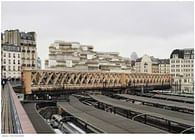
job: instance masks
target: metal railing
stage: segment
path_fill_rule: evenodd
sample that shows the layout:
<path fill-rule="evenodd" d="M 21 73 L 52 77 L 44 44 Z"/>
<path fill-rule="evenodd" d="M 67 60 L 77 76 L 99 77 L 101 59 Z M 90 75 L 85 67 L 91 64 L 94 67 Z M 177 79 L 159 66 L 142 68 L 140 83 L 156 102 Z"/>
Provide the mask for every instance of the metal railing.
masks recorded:
<path fill-rule="evenodd" d="M 20 122 L 16 109 L 14 102 L 14 101 L 13 97 L 11 93 L 11 90 L 12 86 L 11 88 L 10 83 L 8 83 L 9 87 L 9 93 L 11 108 L 11 114 L 13 121 L 12 120 L 13 124 L 14 132 L 15 133 L 21 134 L 22 133 L 22 129 L 20 123 Z"/>
<path fill-rule="evenodd" d="M 9 88 L 8 93 L 10 98 L 11 110 L 12 119 L 14 131 L 14 133 L 20 134 L 24 133 L 22 134 L 31 133 L 36 133 L 36 132 L 31 122 L 22 105 L 16 95 L 10 83 L 11 82 L 8 82 L 8 86 Z"/>

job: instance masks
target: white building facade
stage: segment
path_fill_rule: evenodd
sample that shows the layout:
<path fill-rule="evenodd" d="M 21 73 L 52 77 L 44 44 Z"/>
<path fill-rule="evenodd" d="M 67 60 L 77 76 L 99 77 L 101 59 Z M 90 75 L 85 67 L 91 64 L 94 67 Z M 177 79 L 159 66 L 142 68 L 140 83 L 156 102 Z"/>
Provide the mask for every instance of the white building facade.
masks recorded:
<path fill-rule="evenodd" d="M 136 59 L 135 64 L 135 72 L 140 73 L 170 73 L 170 64 L 169 59 L 161 59 L 155 58 L 152 56 L 144 55 L 143 57 Z"/>
<path fill-rule="evenodd" d="M 193 93 L 194 91 L 194 49 L 185 49 L 179 50 L 181 49 L 176 49 L 172 51 L 170 58 L 170 71 L 174 78 L 173 84 L 174 86 L 174 90 L 177 91 L 182 92 L 186 92 Z"/>
<path fill-rule="evenodd" d="M 37 67 L 37 56 L 36 39 L 36 33 L 34 32 L 30 32 L 26 33 L 24 32 L 20 32 L 20 43 L 21 51 L 22 67 L 23 71 L 25 69 L 36 69 Z"/>
<path fill-rule="evenodd" d="M 116 52 L 95 52 L 93 46 L 89 45 L 82 45 L 78 42 L 73 42 L 55 41 L 54 43 L 49 46 L 49 59 L 45 61 L 45 69 L 67 70 L 71 70 L 92 71 L 130 71 L 131 64 L 129 59 L 124 58 L 118 55 L 120 54 Z"/>
<path fill-rule="evenodd" d="M 145 55 L 141 58 L 136 59 L 135 65 L 135 69 L 137 73 L 152 73 L 152 61 L 150 57 L 151 56 Z"/>
<path fill-rule="evenodd" d="M 1 54 L 1 59 L 2 65 L 1 63 L 2 69 L 2 74 L 1 72 L 2 77 L 6 78 L 10 77 L 11 78 L 20 79 L 21 77 L 21 71 L 25 69 L 36 69 L 37 65 L 37 58 L 36 39 L 36 33 L 34 32 L 26 32 L 28 33 L 23 32 L 19 32 L 19 30 L 17 29 L 15 30 L 7 30 L 3 33 L 1 33 L 1 42 L 2 40 L 1 47 L 2 45 Z"/>
<path fill-rule="evenodd" d="M 20 79 L 21 75 L 21 53 L 20 48 L 19 46 L 9 45 L 3 45 L 3 49 L 2 64 L 2 78 L 9 78 Z"/>
<path fill-rule="evenodd" d="M 159 59 L 159 73 L 170 73 L 170 60 L 168 59 Z"/>

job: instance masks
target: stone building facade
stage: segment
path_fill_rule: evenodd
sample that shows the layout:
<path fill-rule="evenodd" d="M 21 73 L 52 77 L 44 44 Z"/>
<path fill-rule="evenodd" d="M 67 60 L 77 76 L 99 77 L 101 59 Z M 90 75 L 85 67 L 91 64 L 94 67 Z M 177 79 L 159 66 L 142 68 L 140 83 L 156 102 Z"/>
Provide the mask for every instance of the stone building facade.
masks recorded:
<path fill-rule="evenodd" d="M 193 92 L 194 90 L 194 49 L 176 49 L 174 50 L 173 50 L 170 56 L 170 72 L 173 76 L 174 77 L 174 81 L 173 82 L 175 91 L 184 92 Z"/>
<path fill-rule="evenodd" d="M 7 78 L 9 77 L 12 78 L 20 79 L 21 77 L 21 71 L 25 69 L 36 69 L 37 57 L 36 38 L 36 33 L 34 32 L 30 32 L 24 33 L 26 32 L 21 32 L 17 29 L 15 30 L 7 30 L 3 33 L 1 33 L 1 42 L 2 40 L 1 47 L 1 63 L 2 77 Z"/>
<path fill-rule="evenodd" d="M 143 57 L 136 59 L 135 66 L 135 72 L 140 73 L 170 73 L 170 68 L 169 70 L 170 65 L 169 63 L 169 59 L 163 59 L 155 58 L 152 56 L 144 55 Z"/>

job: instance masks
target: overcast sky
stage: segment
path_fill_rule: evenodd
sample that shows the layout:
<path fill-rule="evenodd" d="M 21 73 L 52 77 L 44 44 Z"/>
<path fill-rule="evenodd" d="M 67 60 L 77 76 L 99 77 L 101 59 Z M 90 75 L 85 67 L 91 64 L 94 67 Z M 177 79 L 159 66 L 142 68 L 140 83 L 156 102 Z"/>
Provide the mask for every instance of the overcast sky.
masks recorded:
<path fill-rule="evenodd" d="M 56 40 L 75 41 L 88 45 L 93 45 L 95 51 L 109 51 L 120 52 L 120 55 L 128 58 L 133 51 L 137 52 L 139 58 L 145 54 L 160 58 L 169 58 L 172 50 L 176 48 L 192 48 L 194 43 L 194 21 L 193 2 L 131 2 L 133 1 L 125 2 L 26 2 L 22 2 L 2 2 L 1 32 L 7 29 L 18 29 L 25 32 L 34 31 L 37 33 L 37 42 L 38 54 L 41 58 L 43 60 L 48 58 L 48 46 Z"/>

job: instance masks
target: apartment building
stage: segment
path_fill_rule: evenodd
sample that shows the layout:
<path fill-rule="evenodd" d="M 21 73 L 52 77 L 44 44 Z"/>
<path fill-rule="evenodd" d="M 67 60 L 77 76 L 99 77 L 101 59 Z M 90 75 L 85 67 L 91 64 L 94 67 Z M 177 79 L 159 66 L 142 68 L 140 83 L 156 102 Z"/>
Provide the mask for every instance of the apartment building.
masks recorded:
<path fill-rule="evenodd" d="M 149 57 L 151 58 L 152 64 L 152 73 L 159 73 L 159 59 L 157 58 L 152 57 L 154 56 Z"/>
<path fill-rule="evenodd" d="M 159 73 L 170 73 L 170 60 L 168 59 L 159 59 Z"/>
<path fill-rule="evenodd" d="M 18 46 L 20 46 L 20 33 L 18 29 L 14 30 L 5 30 L 4 35 L 4 44 L 8 44 Z"/>
<path fill-rule="evenodd" d="M 173 76 L 174 77 L 174 81 L 173 82 L 175 91 L 188 92 L 194 92 L 194 49 L 192 48 L 193 49 L 189 48 L 191 49 L 177 49 L 173 50 L 170 56 L 170 72 Z"/>
<path fill-rule="evenodd" d="M 9 78 L 7 77 L 16 78 L 20 78 L 21 76 L 21 70 L 28 69 L 36 69 L 37 64 L 37 60 L 36 37 L 36 33 L 34 32 L 26 32 L 28 33 L 23 32 L 19 32 L 18 28 L 17 30 L 7 30 L 3 33 L 1 33 L 1 38 L 2 42 L 1 47 L 2 45 L 1 51 L 2 73 L 2 77 Z"/>
<path fill-rule="evenodd" d="M 3 33 L 1 33 L 1 77 L 3 77 L 3 64 L 2 66 L 3 62 L 3 40 L 4 42 L 3 37 Z"/>
<path fill-rule="evenodd" d="M 37 65 L 37 56 L 36 39 L 36 33 L 34 32 L 30 32 L 24 33 L 26 32 L 20 32 L 20 39 L 21 55 L 22 63 L 22 67 L 23 71 L 25 69 L 36 69 Z"/>
<path fill-rule="evenodd" d="M 21 51 L 19 46 L 11 45 L 3 45 L 3 46 L 2 50 L 3 48 L 2 63 L 2 78 L 7 78 L 12 77 L 10 78 L 20 79 L 21 75 Z"/>
<path fill-rule="evenodd" d="M 56 41 L 50 45 L 49 48 L 49 59 L 45 61 L 45 68 L 47 69 L 68 70 L 73 70 L 94 71 L 130 71 L 130 68 L 131 64 L 129 59 L 119 56 L 119 53 L 115 52 L 98 52 L 94 51 L 94 47 L 91 45 L 84 45 L 77 42 Z"/>
<path fill-rule="evenodd" d="M 155 58 L 152 56 L 144 55 L 143 57 L 136 59 L 135 64 L 135 72 L 142 73 L 170 73 L 170 68 L 169 70 L 170 65 L 169 63 L 169 59 L 161 59 Z"/>
<path fill-rule="evenodd" d="M 135 72 L 140 73 L 152 73 L 152 59 L 149 57 L 151 56 L 145 55 L 143 57 L 136 59 L 135 66 Z"/>

